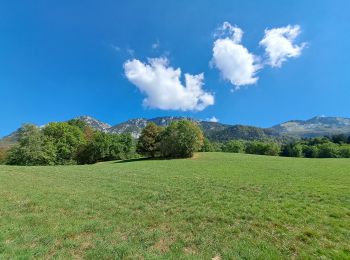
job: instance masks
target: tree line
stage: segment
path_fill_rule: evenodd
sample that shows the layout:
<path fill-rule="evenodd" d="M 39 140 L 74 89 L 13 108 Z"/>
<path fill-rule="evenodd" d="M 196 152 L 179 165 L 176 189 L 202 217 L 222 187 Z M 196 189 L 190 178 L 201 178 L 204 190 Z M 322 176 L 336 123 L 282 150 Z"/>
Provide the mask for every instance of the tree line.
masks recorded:
<path fill-rule="evenodd" d="M 276 156 L 294 157 L 317 158 L 350 158 L 350 137 L 343 134 L 338 135 L 312 138 L 306 138 L 285 143 L 267 139 L 263 140 L 245 141 L 247 140 L 233 140 L 226 142 L 211 142 L 207 139 L 204 140 L 204 144 L 202 148 L 202 152 L 224 152 L 241 153 Z"/>
<path fill-rule="evenodd" d="M 101 132 L 93 129 L 80 120 L 75 119 L 67 122 L 51 123 L 42 128 L 33 125 L 27 124 L 20 128 L 18 132 L 18 144 L 9 149 L 0 149 L 0 163 L 5 163 L 11 165 L 55 165 L 78 164 L 90 164 L 103 161 L 119 160 L 143 157 L 154 158 L 185 158 L 192 157 L 195 152 L 225 152 L 254 154 L 276 156 L 317 158 L 350 158 L 350 136 L 342 135 L 335 135 L 331 137 L 321 137 L 297 140 L 290 142 L 280 142 L 271 139 L 259 140 L 232 140 L 225 142 L 212 142 L 204 136 L 202 130 L 197 123 L 185 120 L 174 121 L 168 127 L 161 127 L 151 122 L 143 129 L 137 141 L 129 134 L 113 134 Z"/>
<path fill-rule="evenodd" d="M 94 130 L 82 121 L 74 119 L 67 122 L 50 123 L 42 128 L 29 124 L 23 125 L 18 132 L 18 144 L 6 151 L 0 149 L 0 162 L 12 165 L 51 165 L 90 164 L 103 161 L 118 160 L 136 158 L 141 156 L 167 158 L 182 158 L 191 157 L 195 151 L 199 151 L 203 144 L 203 133 L 196 123 L 184 120 L 172 122 L 167 128 L 159 127 L 151 123 L 144 128 L 138 141 L 132 138 L 131 134 L 112 134 Z"/>
<path fill-rule="evenodd" d="M 18 144 L 8 150 L 6 154 L 5 163 L 11 165 L 58 165 L 77 164 L 94 163 L 100 161 L 124 159 L 134 156 L 135 150 L 135 144 L 130 134 L 109 134 L 94 130 L 88 126 L 83 121 L 77 120 L 71 120 L 67 122 L 50 123 L 42 128 L 29 124 L 23 125 L 18 132 Z"/>

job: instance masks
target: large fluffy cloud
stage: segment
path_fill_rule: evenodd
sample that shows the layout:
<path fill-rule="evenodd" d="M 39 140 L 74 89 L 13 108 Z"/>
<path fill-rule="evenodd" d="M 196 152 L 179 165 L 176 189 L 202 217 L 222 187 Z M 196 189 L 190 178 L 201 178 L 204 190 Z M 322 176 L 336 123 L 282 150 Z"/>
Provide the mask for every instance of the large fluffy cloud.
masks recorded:
<path fill-rule="evenodd" d="M 248 51 L 241 43 L 243 32 L 240 28 L 233 26 L 229 23 L 225 22 L 215 35 L 218 39 L 214 42 L 212 64 L 219 69 L 223 78 L 230 81 L 238 90 L 241 86 L 253 84 L 257 82 L 258 78 L 256 74 L 260 67 L 257 57 Z"/>
<path fill-rule="evenodd" d="M 300 26 L 296 25 L 293 26 L 289 25 L 284 27 L 270 29 L 266 29 L 264 38 L 260 41 L 260 45 L 264 47 L 268 58 L 268 64 L 274 67 L 281 67 L 282 63 L 289 58 L 296 57 L 300 56 L 303 49 L 306 43 L 299 44 L 301 45 L 294 44 L 295 39 L 301 33 Z"/>
<path fill-rule="evenodd" d="M 212 94 L 206 92 L 202 89 L 204 77 L 203 73 L 198 75 L 185 74 L 185 85 L 182 84 L 180 79 L 181 75 L 181 70 L 170 67 L 166 58 L 158 58 L 154 59 L 148 59 L 148 63 L 144 63 L 136 59 L 126 61 L 124 64 L 124 68 L 125 74 L 129 81 L 133 83 L 140 91 L 146 95 L 146 97 L 143 101 L 143 104 L 148 107 L 166 110 L 180 110 L 184 111 L 195 110 L 200 111 L 204 109 L 208 106 L 214 104 L 214 98 Z"/>

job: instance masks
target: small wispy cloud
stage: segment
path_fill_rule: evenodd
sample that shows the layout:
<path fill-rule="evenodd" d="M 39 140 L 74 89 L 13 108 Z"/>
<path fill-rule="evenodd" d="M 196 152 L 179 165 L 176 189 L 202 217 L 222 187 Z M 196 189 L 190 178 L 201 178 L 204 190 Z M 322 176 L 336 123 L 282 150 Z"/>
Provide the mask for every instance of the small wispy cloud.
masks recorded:
<path fill-rule="evenodd" d="M 121 51 L 121 48 L 119 46 L 112 44 L 110 44 L 110 46 L 113 50 L 117 52 Z"/>
<path fill-rule="evenodd" d="M 153 48 L 151 49 L 155 49 L 153 50 L 158 49 L 160 48 L 160 43 L 158 39 L 155 43 L 153 43 L 151 47 Z"/>
<path fill-rule="evenodd" d="M 131 56 L 134 57 L 135 55 L 135 50 L 130 48 L 127 48 L 126 51 L 130 57 Z"/>

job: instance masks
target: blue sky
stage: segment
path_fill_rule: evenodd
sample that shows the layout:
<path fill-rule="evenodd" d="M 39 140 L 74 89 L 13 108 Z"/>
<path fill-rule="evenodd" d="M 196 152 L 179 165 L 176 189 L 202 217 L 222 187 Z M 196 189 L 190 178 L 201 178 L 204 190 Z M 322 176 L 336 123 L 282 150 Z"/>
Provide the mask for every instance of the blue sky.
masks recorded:
<path fill-rule="evenodd" d="M 308 1 L 304 0 L 284 1 L 208 1 L 200 0 L 159 1 L 64 1 L 15 1 L 3 0 L 0 9 L 0 115 L 1 119 L 0 136 L 7 135 L 26 121 L 41 125 L 51 121 L 65 120 L 81 115 L 90 115 L 111 124 L 138 117 L 148 118 L 168 115 L 193 117 L 203 119 L 215 117 L 224 123 L 238 123 L 266 127 L 292 119 L 305 119 L 318 115 L 350 117 L 350 28 L 350 1 Z M 219 61 L 213 62 L 214 42 L 226 36 L 217 36 L 225 21 L 245 32 L 239 44 L 257 59 L 256 63 L 261 67 L 254 76 L 259 78 L 254 84 L 241 85 L 238 90 L 234 82 L 244 82 L 223 75 Z M 265 47 L 258 43 L 264 38 L 266 29 L 284 28 L 289 25 L 300 27 L 293 46 L 303 47 L 298 55 L 286 59 L 281 66 L 271 66 Z M 162 86 L 169 79 L 159 74 L 153 86 L 145 85 L 147 78 L 130 78 L 135 75 L 135 64 L 141 68 L 155 69 L 148 57 L 157 62 L 163 72 L 176 73 L 177 68 L 181 68 L 180 82 L 174 81 L 183 93 L 176 99 L 176 91 L 172 94 L 176 100 L 171 105 L 158 95 L 157 89 L 144 89 Z M 203 73 L 203 79 L 193 78 L 202 93 L 194 96 L 200 100 L 204 93 L 213 97 L 212 101 L 206 99 L 205 106 L 185 104 L 181 95 L 186 94 L 191 100 L 192 94 L 185 89 L 185 72 L 193 76 Z M 163 94 L 166 98 L 173 85 L 169 83 L 168 88 Z M 228 29 L 225 33 L 231 33 L 230 39 L 237 37 Z M 127 61 L 131 67 L 126 71 Z M 148 97 L 148 103 L 142 101 Z"/>

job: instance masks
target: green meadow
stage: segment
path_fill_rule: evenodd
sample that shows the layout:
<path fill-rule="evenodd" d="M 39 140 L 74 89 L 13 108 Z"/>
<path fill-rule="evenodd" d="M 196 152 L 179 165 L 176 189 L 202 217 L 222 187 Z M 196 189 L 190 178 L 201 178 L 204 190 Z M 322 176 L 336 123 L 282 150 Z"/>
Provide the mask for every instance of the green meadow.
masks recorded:
<path fill-rule="evenodd" d="M 197 153 L 193 159 L 117 161 L 79 166 L 50 166 L 34 167 L 0 166 L 0 259 L 54 258 L 115 259 L 313 259 L 350 259 L 350 159 L 309 159 L 276 157 L 223 153 Z"/>

